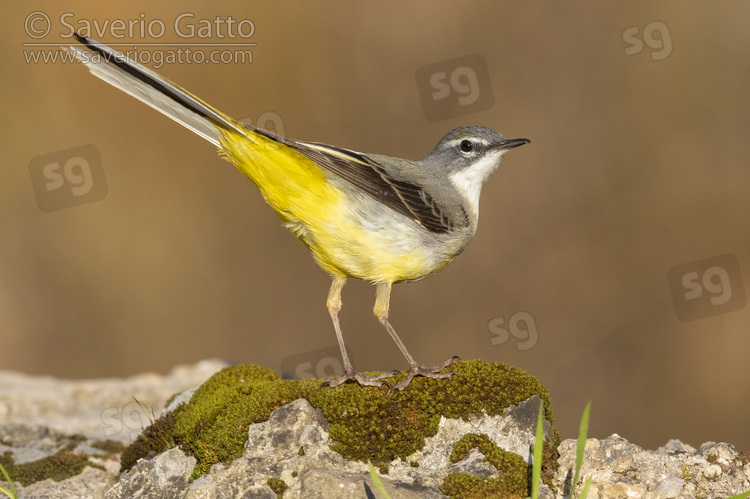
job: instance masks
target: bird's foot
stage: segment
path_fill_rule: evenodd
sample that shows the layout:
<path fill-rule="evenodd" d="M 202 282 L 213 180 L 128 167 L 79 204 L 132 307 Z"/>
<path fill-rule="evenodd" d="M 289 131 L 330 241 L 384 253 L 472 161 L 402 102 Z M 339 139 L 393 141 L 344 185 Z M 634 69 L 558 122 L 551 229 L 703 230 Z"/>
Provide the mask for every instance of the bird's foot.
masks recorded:
<path fill-rule="evenodd" d="M 340 385 L 349 380 L 353 380 L 362 386 L 381 386 L 385 385 L 389 387 L 392 385 L 383 379 L 389 377 L 390 377 L 399 372 L 400 371 L 392 371 L 374 375 L 367 375 L 355 372 L 353 369 L 347 372 L 341 377 L 326 381 L 321 384 L 319 388 L 326 386 L 333 388 Z"/>
<path fill-rule="evenodd" d="M 433 367 L 427 367 L 417 364 L 410 367 L 407 377 L 399 383 L 390 388 L 388 392 L 389 394 L 395 390 L 401 391 L 408 386 L 414 377 L 419 376 L 436 379 L 442 379 L 450 377 L 459 373 L 454 371 L 443 373 L 438 372 L 447 367 L 457 360 L 459 360 L 459 356 L 453 356 L 441 364 Z"/>

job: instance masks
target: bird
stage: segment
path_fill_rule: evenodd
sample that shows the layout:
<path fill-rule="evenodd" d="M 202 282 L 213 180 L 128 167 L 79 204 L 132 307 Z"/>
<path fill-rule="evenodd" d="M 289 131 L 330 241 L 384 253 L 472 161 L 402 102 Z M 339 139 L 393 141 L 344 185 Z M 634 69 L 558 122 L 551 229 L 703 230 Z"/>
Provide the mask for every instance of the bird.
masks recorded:
<path fill-rule="evenodd" d="M 332 282 L 326 302 L 342 357 L 343 375 L 324 382 L 322 386 L 336 387 L 353 380 L 362 386 L 388 386 L 388 392 L 404 390 L 416 376 L 443 380 L 457 373 L 443 371 L 459 358 L 454 356 L 435 366 L 425 366 L 415 361 L 389 321 L 390 296 L 393 284 L 418 281 L 443 269 L 463 251 L 476 232 L 479 215 L 479 203 L 482 186 L 497 169 L 504 154 L 514 148 L 530 143 L 526 138 L 505 138 L 494 130 L 480 126 L 463 126 L 448 132 L 424 159 L 414 161 L 377 154 L 366 154 L 336 146 L 290 139 L 260 128 L 232 119 L 177 85 L 101 42 L 76 33 L 77 43 L 67 47 L 92 74 L 150 106 L 212 143 L 223 157 L 231 162 L 254 183 L 291 233 L 309 249 L 318 265 L 331 276 Z M 357 372 L 350 361 L 338 316 L 342 306 L 342 289 L 349 277 L 364 280 L 375 285 L 376 295 L 373 311 L 410 366 L 406 378 L 392 386 L 385 380 L 399 371 L 365 374 Z"/>

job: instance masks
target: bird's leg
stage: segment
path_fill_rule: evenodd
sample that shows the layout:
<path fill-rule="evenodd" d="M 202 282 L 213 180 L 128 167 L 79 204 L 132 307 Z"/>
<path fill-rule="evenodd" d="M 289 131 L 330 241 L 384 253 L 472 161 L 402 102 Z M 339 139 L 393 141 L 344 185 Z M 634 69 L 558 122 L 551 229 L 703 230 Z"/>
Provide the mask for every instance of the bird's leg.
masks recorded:
<path fill-rule="evenodd" d="M 456 372 L 442 373 L 439 372 L 454 362 L 459 357 L 455 356 L 450 358 L 441 364 L 433 367 L 426 367 L 416 363 L 412 357 L 388 320 L 389 310 L 390 295 L 392 283 L 388 282 L 378 283 L 376 289 L 376 301 L 374 309 L 375 315 L 388 332 L 410 365 L 407 377 L 401 382 L 391 388 L 389 392 L 395 390 L 403 390 L 411 381 L 416 376 L 421 376 L 438 379 L 447 378 L 457 373 Z"/>
<path fill-rule="evenodd" d="M 338 314 L 342 307 L 341 292 L 346 281 L 346 277 L 334 276 L 327 300 L 327 307 L 332 319 L 334 326 L 343 361 L 344 375 L 338 378 L 324 382 L 321 386 L 328 386 L 335 387 L 343 383 L 348 380 L 356 380 L 360 385 L 367 386 L 377 386 L 386 385 L 391 386 L 382 379 L 393 375 L 389 372 L 376 375 L 364 375 L 356 372 L 353 367 L 347 353 L 338 317 Z"/>

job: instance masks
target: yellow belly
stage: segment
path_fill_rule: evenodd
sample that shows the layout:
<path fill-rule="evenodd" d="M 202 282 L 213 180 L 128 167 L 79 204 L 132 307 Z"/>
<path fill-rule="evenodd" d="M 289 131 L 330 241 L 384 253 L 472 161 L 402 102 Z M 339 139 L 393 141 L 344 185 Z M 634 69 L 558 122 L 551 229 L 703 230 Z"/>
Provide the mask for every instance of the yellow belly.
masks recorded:
<path fill-rule="evenodd" d="M 308 245 L 319 265 L 332 274 L 359 278 L 374 282 L 401 282 L 418 280 L 436 272 L 452 261 L 433 246 L 425 244 L 422 229 L 415 223 L 392 211 L 386 215 L 369 213 L 369 218 L 364 218 L 351 207 L 351 203 L 359 203 L 364 200 L 347 195 L 348 206 L 340 207 L 331 224 L 322 227 L 318 224 L 302 229 L 303 236 L 298 238 Z M 296 234 L 300 225 L 287 224 Z M 368 208 L 368 204 L 358 206 Z"/>

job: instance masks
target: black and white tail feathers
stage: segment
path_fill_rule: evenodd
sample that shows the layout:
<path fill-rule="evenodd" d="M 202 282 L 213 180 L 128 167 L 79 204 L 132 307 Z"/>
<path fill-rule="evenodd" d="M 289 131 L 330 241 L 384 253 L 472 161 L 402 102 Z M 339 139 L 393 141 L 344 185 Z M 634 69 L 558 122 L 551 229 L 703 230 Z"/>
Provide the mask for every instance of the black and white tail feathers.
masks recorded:
<path fill-rule="evenodd" d="M 78 60 L 87 66 L 92 74 L 150 106 L 198 134 L 218 147 L 222 147 L 220 128 L 244 134 L 242 126 L 185 90 L 154 72 L 127 58 L 121 53 L 96 40 L 75 34 L 76 39 L 88 50 L 83 50 L 77 46 L 72 46 L 68 49 L 73 52 Z"/>

